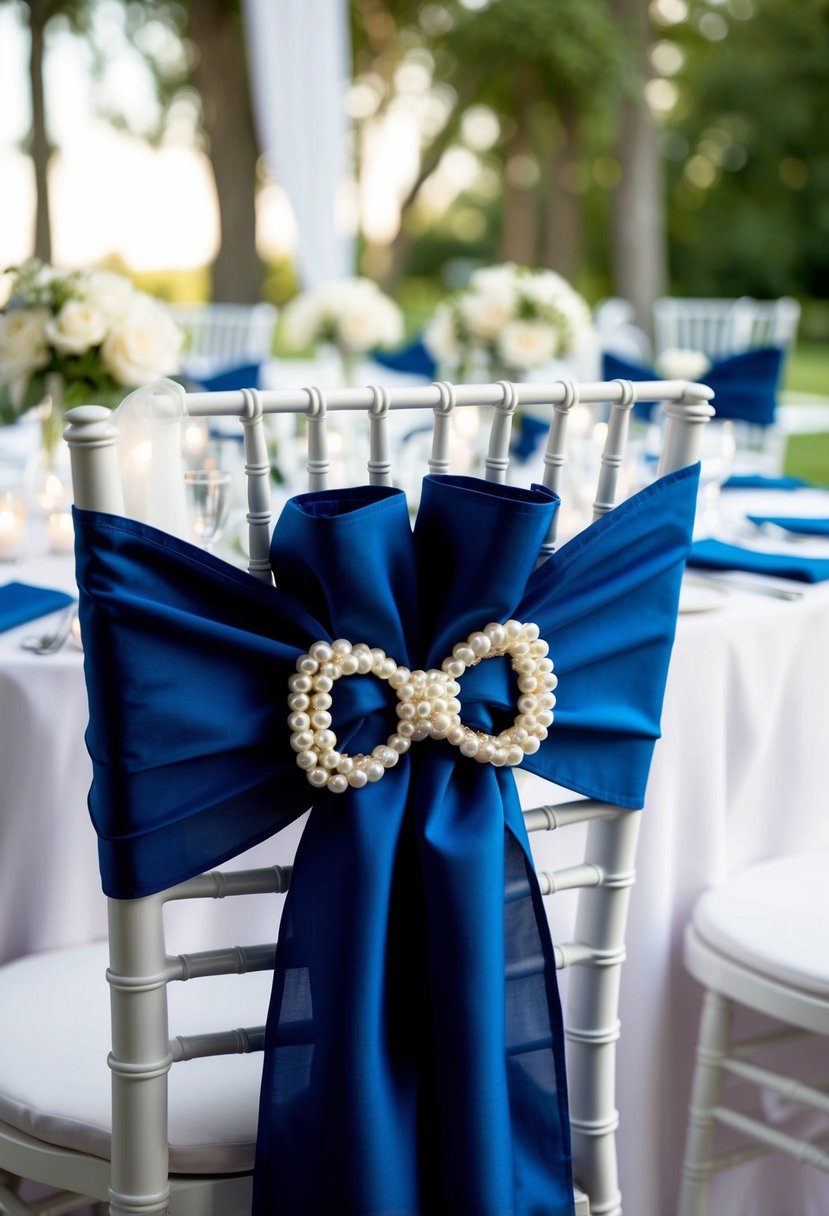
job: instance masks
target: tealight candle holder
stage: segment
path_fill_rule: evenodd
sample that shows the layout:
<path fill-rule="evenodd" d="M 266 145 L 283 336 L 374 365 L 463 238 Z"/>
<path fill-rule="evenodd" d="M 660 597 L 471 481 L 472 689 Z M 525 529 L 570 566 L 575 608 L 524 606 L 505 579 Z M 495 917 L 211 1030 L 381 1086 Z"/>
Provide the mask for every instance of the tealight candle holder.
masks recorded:
<path fill-rule="evenodd" d="M 49 551 L 53 554 L 68 554 L 72 552 L 74 547 L 74 532 L 71 514 L 65 511 L 51 512 L 48 518 L 48 541 Z"/>
<path fill-rule="evenodd" d="M 22 494 L 13 491 L 0 492 L 0 561 L 4 562 L 17 560 L 21 554 L 26 531 L 26 512 Z"/>

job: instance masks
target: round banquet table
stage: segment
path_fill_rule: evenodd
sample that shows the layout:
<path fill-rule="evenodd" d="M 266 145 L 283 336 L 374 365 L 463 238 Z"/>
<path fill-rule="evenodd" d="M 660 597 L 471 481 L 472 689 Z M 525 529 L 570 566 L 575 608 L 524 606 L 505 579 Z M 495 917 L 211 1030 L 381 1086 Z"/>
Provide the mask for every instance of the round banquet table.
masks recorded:
<path fill-rule="evenodd" d="M 618 1062 L 619 1150 L 624 1209 L 631 1216 L 670 1216 L 675 1207 L 700 993 L 681 965 L 681 937 L 696 896 L 737 869 L 766 856 L 829 846 L 826 788 L 826 746 L 829 730 L 829 583 L 802 586 L 803 597 L 793 603 L 734 588 L 709 593 L 679 616 L 662 721 L 649 781 L 631 911 L 621 1001 L 622 1035 Z M 71 642 L 57 655 L 41 658 L 19 648 L 32 623 L 0 633 L 0 962 L 34 951 L 105 937 L 106 908 L 99 884 L 95 838 L 85 807 L 91 771 L 83 740 L 86 708 L 82 653 Z M 824 1216 L 829 1209 L 829 1178 L 778 1156 L 715 1177 L 711 1211 L 738 1216 Z M 279 903 L 265 896 L 171 909 L 172 949 L 274 940 Z M 40 556 L 0 568 L 7 579 L 73 589 L 72 558 Z M 270 864 L 291 860 L 302 822 L 233 864 Z M 568 865 L 572 845 L 559 833 L 532 839 L 540 866 Z M 572 926 L 567 894 L 553 912 L 553 932 L 561 940 Z M 551 800 L 551 787 L 522 776 L 524 803 Z M 786 1127 L 791 1114 L 777 1102 L 774 1115 Z M 798 513 L 790 495 L 777 512 Z"/>

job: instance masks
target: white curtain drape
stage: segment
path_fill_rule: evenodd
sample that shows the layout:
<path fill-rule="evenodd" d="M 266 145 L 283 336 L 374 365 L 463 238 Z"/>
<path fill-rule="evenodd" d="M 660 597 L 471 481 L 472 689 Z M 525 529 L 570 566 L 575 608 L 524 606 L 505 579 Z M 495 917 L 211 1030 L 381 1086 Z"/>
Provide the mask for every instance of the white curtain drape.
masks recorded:
<path fill-rule="evenodd" d="M 354 237 L 343 230 L 337 219 L 337 200 L 346 182 L 349 122 L 345 107 L 345 94 L 350 78 L 350 41 L 347 0 L 242 0 L 249 61 L 253 107 L 261 145 L 275 179 L 287 193 L 297 219 L 297 273 L 304 290 L 354 273 Z"/>

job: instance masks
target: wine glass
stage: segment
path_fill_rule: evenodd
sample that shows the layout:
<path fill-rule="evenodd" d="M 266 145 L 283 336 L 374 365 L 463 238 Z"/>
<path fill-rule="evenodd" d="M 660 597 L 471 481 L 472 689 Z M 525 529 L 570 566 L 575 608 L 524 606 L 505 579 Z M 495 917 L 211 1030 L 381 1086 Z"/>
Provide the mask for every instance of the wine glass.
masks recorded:
<path fill-rule="evenodd" d="M 223 533 L 229 511 L 231 487 L 231 473 L 227 470 L 214 468 L 187 470 L 184 474 L 187 513 L 194 541 L 211 553 Z"/>

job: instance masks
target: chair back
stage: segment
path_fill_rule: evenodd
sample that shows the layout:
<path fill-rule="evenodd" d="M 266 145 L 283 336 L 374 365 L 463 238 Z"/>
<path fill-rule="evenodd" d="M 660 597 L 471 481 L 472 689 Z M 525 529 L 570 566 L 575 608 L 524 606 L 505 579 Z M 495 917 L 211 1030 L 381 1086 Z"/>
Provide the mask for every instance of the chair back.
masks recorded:
<path fill-rule="evenodd" d="M 677 349 L 701 351 L 711 359 L 762 346 L 778 346 L 788 351 L 795 341 L 800 315 L 800 305 L 794 298 L 784 297 L 774 300 L 757 300 L 750 297 L 713 299 L 666 297 L 656 301 L 653 308 L 655 353 L 657 359 L 664 351 Z"/>
<path fill-rule="evenodd" d="M 252 304 L 210 303 L 194 305 L 170 305 L 170 313 L 185 335 L 184 365 L 189 374 L 197 377 L 210 375 L 239 364 L 262 362 L 271 357 L 278 312 L 275 305 L 264 301 Z"/>
<path fill-rule="evenodd" d="M 376 387 L 337 390 L 237 391 L 187 394 L 186 407 L 189 417 L 235 415 L 242 423 L 246 459 L 250 574 L 268 584 L 272 579 L 269 557 L 272 506 L 265 420 L 272 414 L 303 416 L 307 427 L 308 489 L 327 489 L 331 471 L 327 431 L 330 415 L 342 411 L 361 422 L 367 455 L 366 478 L 371 485 L 390 486 L 395 478 L 393 420 L 395 410 L 420 410 L 433 421 L 428 471 L 438 475 L 451 471 L 454 414 L 477 408 L 491 421 L 484 466 L 484 479 L 504 484 L 510 476 L 510 431 L 515 411 L 520 405 L 549 406 L 550 428 L 543 464 L 543 484 L 556 491 L 567 460 L 568 417 L 577 401 L 609 404 L 610 411 L 593 498 L 595 519 L 614 509 L 630 411 L 636 401 L 660 402 L 667 415 L 659 472 L 667 473 L 696 461 L 702 427 L 713 414 L 708 388 L 679 381 L 628 382 L 455 385 L 442 383 L 390 390 Z M 114 1211 L 125 1215 L 162 1209 L 170 1189 L 166 1127 L 167 1073 L 181 1061 L 201 1056 L 261 1050 L 264 1028 L 253 1025 L 205 1035 L 183 1035 L 167 1025 L 167 985 L 185 980 L 274 967 L 275 945 L 239 947 L 168 957 L 162 914 L 165 902 L 269 891 L 282 894 L 291 882 L 290 866 L 265 870 L 207 873 L 140 899 L 110 899 L 110 983 L 112 990 L 112 1041 L 113 1127 L 111 1193 Z M 524 810 L 525 827 L 531 833 L 587 824 L 584 860 L 538 874 L 542 895 L 578 892 L 574 937 L 555 946 L 556 967 L 569 971 L 566 1025 L 571 1122 L 576 1179 L 589 1198 L 579 1192 L 576 1212 L 584 1216 L 591 1210 L 613 1216 L 621 1212 L 616 1159 L 615 1054 L 619 1035 L 618 1002 L 628 903 L 633 882 L 639 815 L 636 810 L 587 797 L 566 798 L 553 787 L 550 801 Z M 85 406 L 69 411 L 67 437 L 71 454 L 75 503 L 79 508 L 120 514 L 124 501 L 113 416 L 98 406 Z M 539 562 L 555 550 L 557 541 L 554 530 L 544 541 Z M 245 1180 L 223 1179 L 235 1202 Z"/>

